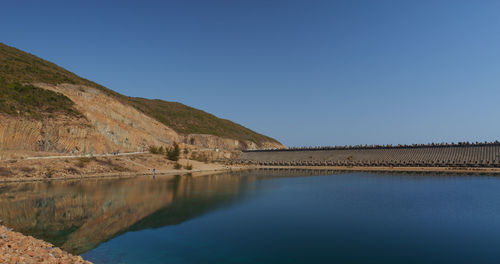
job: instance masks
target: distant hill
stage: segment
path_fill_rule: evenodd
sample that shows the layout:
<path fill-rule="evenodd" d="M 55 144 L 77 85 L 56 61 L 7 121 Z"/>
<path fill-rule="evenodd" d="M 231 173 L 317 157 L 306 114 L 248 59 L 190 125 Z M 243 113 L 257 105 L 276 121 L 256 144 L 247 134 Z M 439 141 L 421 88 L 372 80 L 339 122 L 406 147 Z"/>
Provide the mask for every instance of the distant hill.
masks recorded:
<path fill-rule="evenodd" d="M 103 86 L 83 78 L 55 64 L 10 46 L 0 43 L 0 113 L 11 115 L 22 115 L 26 117 L 39 118 L 43 117 L 48 118 L 60 113 L 76 116 L 83 116 L 80 112 L 73 107 L 73 102 L 67 97 L 56 91 L 35 87 L 40 83 L 52 85 L 69 84 L 86 86 L 94 88 L 126 105 L 130 106 L 170 128 L 182 135 L 197 134 L 204 134 L 246 142 L 251 141 L 259 147 L 272 145 L 282 146 L 277 140 L 258 133 L 229 120 L 219 118 L 213 115 L 177 102 L 130 97 L 120 94 Z"/>

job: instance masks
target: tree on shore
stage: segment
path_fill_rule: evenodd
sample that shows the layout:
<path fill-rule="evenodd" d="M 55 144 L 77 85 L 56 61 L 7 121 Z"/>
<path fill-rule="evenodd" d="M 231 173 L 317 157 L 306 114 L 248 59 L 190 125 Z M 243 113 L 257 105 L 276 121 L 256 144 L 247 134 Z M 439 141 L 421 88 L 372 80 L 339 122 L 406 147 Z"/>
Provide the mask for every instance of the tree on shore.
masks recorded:
<path fill-rule="evenodd" d="M 180 149 L 179 145 L 175 142 L 174 142 L 173 146 L 169 148 L 166 152 L 167 159 L 174 161 L 178 161 L 179 159 L 180 153 Z"/>

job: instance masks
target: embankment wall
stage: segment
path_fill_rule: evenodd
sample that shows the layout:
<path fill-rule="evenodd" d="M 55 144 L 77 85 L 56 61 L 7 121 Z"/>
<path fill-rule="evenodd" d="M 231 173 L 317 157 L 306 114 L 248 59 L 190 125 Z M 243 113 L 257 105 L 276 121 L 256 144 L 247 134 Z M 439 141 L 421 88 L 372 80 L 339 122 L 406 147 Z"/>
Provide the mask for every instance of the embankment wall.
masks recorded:
<path fill-rule="evenodd" d="M 304 166 L 314 165 L 321 166 L 414 166 L 438 166 L 461 167 L 500 167 L 500 144 L 484 144 L 482 145 L 472 145 L 462 146 L 458 145 L 448 146 L 404 147 L 368 148 L 338 149 L 316 149 L 282 150 L 252 151 L 247 151 L 243 152 L 240 158 L 240 162 L 245 163 L 265 165 Z"/>

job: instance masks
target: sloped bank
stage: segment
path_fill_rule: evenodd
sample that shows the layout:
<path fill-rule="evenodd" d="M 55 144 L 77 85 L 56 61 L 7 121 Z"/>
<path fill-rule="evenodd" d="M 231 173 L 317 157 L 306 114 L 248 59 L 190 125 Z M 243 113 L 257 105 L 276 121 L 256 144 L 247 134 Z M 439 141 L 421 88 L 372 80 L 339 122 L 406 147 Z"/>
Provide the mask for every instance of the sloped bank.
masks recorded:
<path fill-rule="evenodd" d="M 0 225 L 0 263 L 72 263 L 81 263 L 90 264 L 91 262 L 84 260 L 80 256 L 76 256 L 62 250 L 47 242 L 13 231 L 6 227 Z"/>

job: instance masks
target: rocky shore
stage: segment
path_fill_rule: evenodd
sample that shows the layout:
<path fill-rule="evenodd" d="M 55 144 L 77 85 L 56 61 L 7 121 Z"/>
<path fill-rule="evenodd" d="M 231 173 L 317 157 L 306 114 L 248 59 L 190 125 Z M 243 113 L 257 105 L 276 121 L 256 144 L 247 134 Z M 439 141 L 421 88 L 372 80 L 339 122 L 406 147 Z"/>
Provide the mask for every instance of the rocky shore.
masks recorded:
<path fill-rule="evenodd" d="M 73 263 L 84 263 L 88 264 L 92 262 L 83 260 L 80 256 L 75 256 L 60 249 L 47 242 L 15 232 L 8 228 L 0 225 L 0 263 L 11 264 L 24 263 L 28 264 L 35 263 L 56 263 L 60 264 Z"/>

